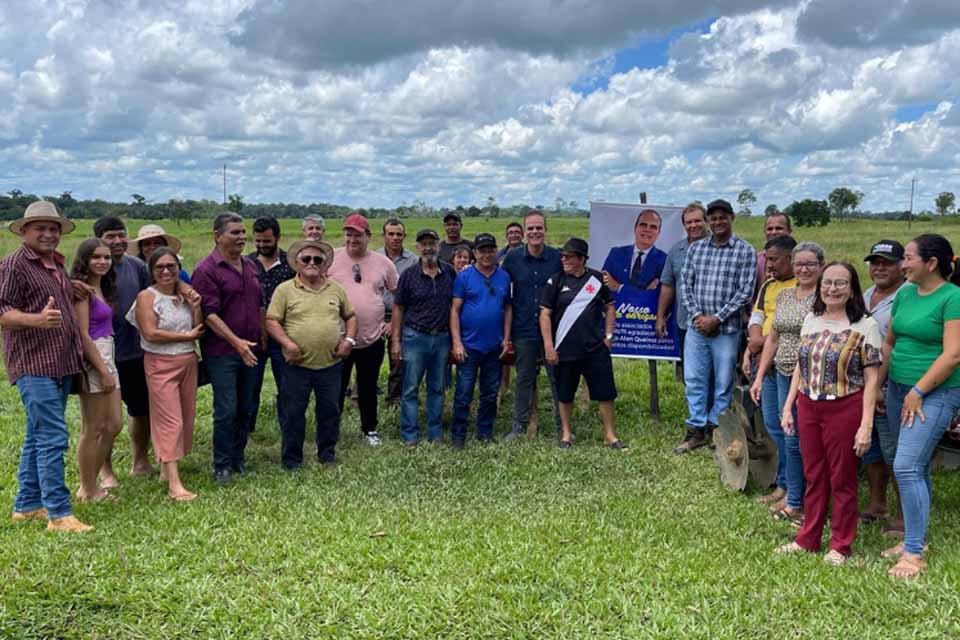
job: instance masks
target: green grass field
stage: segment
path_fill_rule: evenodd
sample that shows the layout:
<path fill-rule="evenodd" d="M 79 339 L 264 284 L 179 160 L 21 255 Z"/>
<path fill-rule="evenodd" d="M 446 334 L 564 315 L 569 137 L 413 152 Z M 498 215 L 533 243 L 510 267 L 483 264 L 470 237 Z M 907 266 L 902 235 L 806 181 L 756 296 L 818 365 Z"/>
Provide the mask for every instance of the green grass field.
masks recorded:
<path fill-rule="evenodd" d="M 595 410 L 575 413 L 576 448 L 561 452 L 551 434 L 511 445 L 402 449 L 396 412 L 381 410 L 385 445 L 376 451 L 361 444 L 356 410 L 345 411 L 339 467 L 331 471 L 310 464 L 297 476 L 281 472 L 273 384 L 268 374 L 258 426 L 247 453 L 255 473 L 224 489 L 216 488 L 210 473 L 211 401 L 209 388 L 202 389 L 194 450 L 181 468 L 186 484 L 201 496 L 190 504 L 173 504 L 156 478 L 129 477 L 129 445 L 122 435 L 115 456 L 122 483 L 117 504 L 79 505 L 77 514 L 97 530 L 82 536 L 48 535 L 40 523 L 0 524 L 0 638 L 423 638 L 960 638 L 960 530 L 960 474 L 937 473 L 931 527 L 930 573 L 911 584 L 890 580 L 878 552 L 889 545 L 876 524 L 860 528 L 853 561 L 843 568 L 828 567 L 817 557 L 772 557 L 771 548 L 790 539 L 789 526 L 775 521 L 748 495 L 725 491 L 706 450 L 682 457 L 672 455 L 686 410 L 681 388 L 667 363 L 660 366 L 662 422 L 649 418 L 647 366 L 618 360 L 617 430 L 633 447 L 625 454 L 600 447 L 600 422 Z M 871 242 L 882 237 L 910 238 L 905 224 L 859 221 L 797 232 L 798 238 L 821 241 L 829 257 L 861 261 Z M 0 504 L 12 507 L 24 415 L 15 389 L 0 389 Z M 184 257 L 191 268 L 212 243 L 206 222 L 167 228 L 185 239 Z M 549 238 L 556 245 L 572 234 L 586 235 L 586 219 L 550 221 Z M 467 220 L 467 232 L 494 231 L 501 237 L 505 220 Z M 737 231 L 756 244 L 762 236 L 759 219 L 738 220 Z M 67 257 L 91 226 L 86 222 L 62 244 Z M 76 399 L 71 400 L 67 417 L 74 436 L 80 424 Z M 507 431 L 511 411 L 504 409 L 497 420 L 498 435 Z M 70 450 L 67 481 L 75 489 L 78 478 Z M 3 232 L 0 251 L 9 253 L 17 239 Z M 914 224 L 913 234 L 953 227 Z M 541 400 L 542 426 L 548 424 L 548 402 Z M 297 221 L 284 221 L 284 228 L 292 239 Z M 428 223 L 410 220 L 410 230 Z"/>

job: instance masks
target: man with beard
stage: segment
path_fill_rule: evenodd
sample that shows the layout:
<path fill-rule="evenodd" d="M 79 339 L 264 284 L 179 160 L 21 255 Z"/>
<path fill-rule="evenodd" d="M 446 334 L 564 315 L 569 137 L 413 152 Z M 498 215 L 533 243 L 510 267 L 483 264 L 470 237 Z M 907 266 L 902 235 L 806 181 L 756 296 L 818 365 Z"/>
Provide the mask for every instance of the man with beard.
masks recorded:
<path fill-rule="evenodd" d="M 256 250 L 246 255 L 257 266 L 264 307 L 268 309 L 275 290 L 281 283 L 291 279 L 296 275 L 287 259 L 286 252 L 278 246 L 281 234 L 279 222 L 274 217 L 260 217 L 253 223 L 253 232 Z M 280 391 L 282 387 L 285 365 L 281 347 L 279 343 L 268 337 L 266 350 L 258 355 L 258 359 L 249 432 L 254 432 L 260 404 L 260 398 L 267 360 L 269 359 L 277 391 L 276 403 L 278 423 L 281 427 L 284 423 L 285 406 L 280 400 Z"/>
<path fill-rule="evenodd" d="M 403 245 L 405 238 L 405 224 L 397 218 L 390 218 L 383 225 L 383 232 L 384 246 L 376 251 L 390 259 L 401 276 L 404 271 L 418 262 L 417 256 L 412 252 L 406 251 Z M 391 357 L 389 361 L 389 372 L 387 393 L 385 401 L 389 405 L 395 405 L 399 403 L 402 392 L 402 367 Z M 394 296 L 389 290 L 384 292 L 383 299 L 385 310 L 385 322 L 389 326 L 392 320 L 392 310 L 394 302 Z M 388 348 L 391 348 L 392 334 L 388 332 Z"/>
<path fill-rule="evenodd" d="M 444 375 L 450 351 L 449 319 L 453 285 L 456 276 L 452 265 L 438 261 L 438 234 L 430 229 L 421 229 L 416 237 L 420 260 L 402 273 L 394 296 L 390 360 L 403 368 L 403 391 L 400 421 L 404 446 L 415 447 L 419 441 L 420 430 L 417 418 L 420 381 L 426 376 L 427 439 L 433 443 L 438 443 L 442 436 L 442 418 L 444 387 Z"/>
<path fill-rule="evenodd" d="M 213 251 L 199 262 L 193 276 L 194 287 L 202 297 L 202 308 L 208 330 L 201 341 L 202 356 L 213 386 L 213 457 L 215 480 L 222 486 L 231 483 L 235 475 L 246 475 L 245 450 L 251 418 L 258 357 L 266 344 L 263 299 L 256 263 L 242 253 L 246 243 L 246 233 L 242 218 L 234 212 L 223 212 L 215 218 L 213 228 L 216 245 Z"/>

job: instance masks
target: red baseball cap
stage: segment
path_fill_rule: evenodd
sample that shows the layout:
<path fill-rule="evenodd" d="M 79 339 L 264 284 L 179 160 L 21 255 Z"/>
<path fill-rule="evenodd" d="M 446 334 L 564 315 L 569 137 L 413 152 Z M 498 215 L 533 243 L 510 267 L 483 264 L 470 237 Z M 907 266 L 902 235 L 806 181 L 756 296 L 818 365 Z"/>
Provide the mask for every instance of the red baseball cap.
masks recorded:
<path fill-rule="evenodd" d="M 353 229 L 357 231 L 369 234 L 371 232 L 369 223 L 366 217 L 358 213 L 353 213 L 346 218 L 343 225 L 344 229 Z"/>

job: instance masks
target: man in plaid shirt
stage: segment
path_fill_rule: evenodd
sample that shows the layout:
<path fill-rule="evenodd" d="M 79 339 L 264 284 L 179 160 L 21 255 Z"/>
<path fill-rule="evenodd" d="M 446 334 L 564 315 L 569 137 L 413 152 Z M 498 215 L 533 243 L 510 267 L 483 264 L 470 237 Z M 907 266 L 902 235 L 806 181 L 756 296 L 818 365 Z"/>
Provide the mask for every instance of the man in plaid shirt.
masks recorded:
<path fill-rule="evenodd" d="M 715 200 L 707 206 L 707 219 L 712 235 L 689 245 L 682 273 L 680 299 L 688 313 L 689 323 L 684 350 L 684 377 L 688 407 L 687 432 L 683 441 L 674 451 L 679 454 L 707 445 L 710 433 L 717 424 L 718 416 L 728 408 L 731 400 L 742 322 L 741 309 L 750 302 L 755 284 L 756 253 L 748 243 L 733 234 L 732 229 L 735 216 L 732 206 L 726 200 Z M 710 376 L 714 382 L 712 408 L 708 401 Z"/>

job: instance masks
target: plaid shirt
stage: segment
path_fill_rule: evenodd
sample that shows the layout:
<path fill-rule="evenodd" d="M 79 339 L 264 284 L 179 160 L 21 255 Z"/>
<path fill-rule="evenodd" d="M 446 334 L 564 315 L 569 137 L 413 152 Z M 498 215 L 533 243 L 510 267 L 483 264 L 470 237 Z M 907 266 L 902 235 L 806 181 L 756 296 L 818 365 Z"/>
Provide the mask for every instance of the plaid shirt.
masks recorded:
<path fill-rule="evenodd" d="M 55 300 L 56 308 L 62 312 L 62 325 L 55 329 L 25 328 L 3 328 L 3 356 L 9 380 L 12 385 L 23 375 L 62 378 L 81 372 L 82 366 L 82 349 L 77 319 L 74 311 L 71 282 L 65 269 L 63 255 L 54 253 L 59 280 L 44 266 L 39 255 L 24 244 L 0 263 L 0 315 L 15 310 L 25 313 L 40 313 L 46 306 L 51 295 Z"/>
<path fill-rule="evenodd" d="M 714 316 L 721 320 L 719 331 L 725 334 L 735 333 L 741 329 L 741 309 L 750 302 L 754 290 L 756 267 L 756 252 L 747 242 L 732 234 L 726 243 L 717 246 L 712 235 L 698 241 L 689 246 L 683 268 L 680 289 L 681 300 L 689 315 L 689 322 L 701 315 Z"/>

